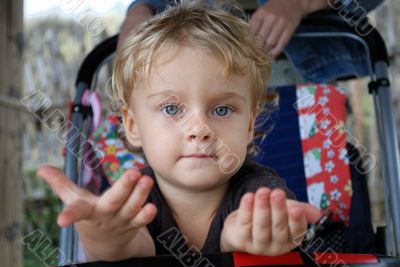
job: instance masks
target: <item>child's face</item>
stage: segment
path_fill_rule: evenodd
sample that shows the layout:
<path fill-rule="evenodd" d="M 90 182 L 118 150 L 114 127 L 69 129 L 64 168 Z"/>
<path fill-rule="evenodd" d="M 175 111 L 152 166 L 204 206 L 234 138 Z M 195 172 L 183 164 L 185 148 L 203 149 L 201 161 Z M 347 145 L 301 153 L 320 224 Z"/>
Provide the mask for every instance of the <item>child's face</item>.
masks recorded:
<path fill-rule="evenodd" d="M 175 55 L 167 60 L 163 55 L 152 67 L 148 82 L 143 82 L 133 90 L 129 102 L 128 110 L 122 112 L 127 137 L 133 146 L 142 146 L 144 153 L 158 180 L 162 179 L 173 186 L 188 190 L 206 190 L 222 185 L 232 176 L 232 172 L 242 165 L 246 155 L 247 146 L 253 137 L 254 114 L 252 110 L 251 95 L 249 75 L 223 74 L 224 67 L 217 58 L 210 55 L 200 48 L 186 47 L 181 47 Z M 231 166 L 231 174 L 226 167 L 222 168 L 220 163 L 229 152 L 230 157 L 238 161 Z M 201 122 L 192 128 L 186 126 L 191 122 Z M 206 146 L 213 151 L 208 153 L 200 148 Z M 198 133 L 199 128 L 209 129 L 209 132 Z"/>

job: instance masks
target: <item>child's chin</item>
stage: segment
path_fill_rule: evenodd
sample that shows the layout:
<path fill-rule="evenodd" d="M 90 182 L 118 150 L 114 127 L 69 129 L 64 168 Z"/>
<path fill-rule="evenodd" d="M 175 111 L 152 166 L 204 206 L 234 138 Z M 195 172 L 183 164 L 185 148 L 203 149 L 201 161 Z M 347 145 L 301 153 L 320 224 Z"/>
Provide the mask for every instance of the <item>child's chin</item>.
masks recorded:
<path fill-rule="evenodd" d="M 185 172 L 184 171 L 179 180 L 186 188 L 196 190 L 206 189 L 214 187 L 222 183 L 229 178 L 224 175 L 216 168 L 212 170 L 208 169 L 194 169 L 190 171 Z"/>

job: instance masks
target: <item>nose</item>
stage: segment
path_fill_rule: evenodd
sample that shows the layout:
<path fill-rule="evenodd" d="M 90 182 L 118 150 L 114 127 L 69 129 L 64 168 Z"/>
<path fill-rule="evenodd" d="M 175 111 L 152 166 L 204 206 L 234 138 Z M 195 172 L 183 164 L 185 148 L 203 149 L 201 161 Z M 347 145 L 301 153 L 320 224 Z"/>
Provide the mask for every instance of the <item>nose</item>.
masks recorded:
<path fill-rule="evenodd" d="M 185 138 L 187 141 L 191 141 L 204 142 L 208 141 L 214 137 L 214 133 L 213 132 L 204 119 L 202 119 L 197 116 L 193 116 L 193 117 L 186 121 L 182 128 Z"/>
<path fill-rule="evenodd" d="M 192 134 L 188 137 L 189 141 L 208 141 L 210 138 L 210 134 L 206 134 L 204 135 L 201 133 L 197 133 L 199 134 Z"/>

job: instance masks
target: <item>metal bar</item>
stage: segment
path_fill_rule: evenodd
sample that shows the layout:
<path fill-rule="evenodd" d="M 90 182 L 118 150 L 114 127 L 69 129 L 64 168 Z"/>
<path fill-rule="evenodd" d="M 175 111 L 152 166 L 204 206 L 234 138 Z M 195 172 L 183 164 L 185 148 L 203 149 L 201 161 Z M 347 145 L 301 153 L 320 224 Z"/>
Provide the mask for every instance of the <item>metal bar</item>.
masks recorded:
<path fill-rule="evenodd" d="M 64 174 L 73 182 L 77 185 L 78 155 L 80 147 L 80 135 L 76 136 L 75 129 L 80 129 L 82 121 L 82 114 L 78 112 L 72 112 L 71 117 L 71 125 L 68 131 L 66 155 L 65 160 L 64 170 Z M 60 261 L 66 260 L 74 262 L 76 259 L 76 253 L 75 249 L 76 237 L 74 226 L 69 227 L 61 229 L 60 238 L 60 249 L 65 259 L 62 257 L 60 257 Z M 74 102 L 75 106 L 81 104 L 82 97 L 84 92 L 87 88 L 87 85 L 84 83 L 79 83 L 77 86 L 77 93 Z M 64 262 L 59 262 L 60 265 L 64 264 Z"/>
<path fill-rule="evenodd" d="M 76 185 L 81 186 L 82 183 L 77 171 L 79 167 L 78 159 L 77 155 L 78 155 L 81 143 L 80 142 L 80 138 L 74 138 L 70 136 L 73 132 L 68 133 L 68 141 L 67 148 L 72 148 L 67 150 L 64 169 L 65 175 L 71 179 Z M 75 263 L 78 261 L 79 237 L 73 226 L 61 229 L 60 238 L 60 249 L 68 261 Z M 82 131 L 83 117 L 81 113 L 71 113 L 71 119 L 72 127 L 80 130 L 79 132 L 81 135 Z M 74 102 L 75 106 L 81 104 L 82 97 L 85 90 L 88 89 L 88 85 L 84 82 L 77 83 L 77 93 Z M 96 85 L 98 73 L 103 64 L 112 60 L 114 53 L 111 53 L 111 55 L 107 56 L 97 67 L 93 75 L 95 83 L 92 86 L 91 90 L 94 90 Z M 60 257 L 60 261 L 63 261 L 62 257 Z M 60 266 L 63 262 L 59 262 Z M 83 135 L 86 137 L 87 133 Z"/>
<path fill-rule="evenodd" d="M 375 119 L 380 122 L 381 148 L 382 152 L 385 154 L 384 161 L 381 161 L 382 170 L 386 184 L 385 189 L 386 189 L 385 196 L 388 201 L 387 205 L 389 209 L 385 212 L 390 212 L 391 218 L 391 222 L 387 222 L 389 229 L 389 235 L 392 231 L 394 240 L 393 249 L 393 256 L 400 256 L 400 211 L 399 207 L 400 201 L 400 167 L 399 144 L 397 138 L 397 131 L 395 127 L 391 99 L 391 92 L 389 86 L 380 86 L 374 96 L 378 103 L 379 108 Z M 388 65 L 384 62 L 377 62 L 375 65 L 375 71 L 377 79 L 388 77 Z"/>
<path fill-rule="evenodd" d="M 391 207 L 389 194 L 383 193 L 384 197 L 385 219 L 386 223 L 385 234 L 385 251 L 387 255 L 394 255 L 394 239 L 392 234 L 393 230 Z M 382 124 L 380 120 L 376 119 L 378 142 L 382 147 L 385 142 Z M 384 192 L 390 192 L 390 186 L 387 180 L 382 177 L 388 177 L 387 170 L 388 169 L 381 165 L 381 172 L 383 184 L 383 188 Z M 375 116 L 376 118 L 380 117 L 382 107 L 380 105 L 378 96 L 375 94 L 373 94 L 373 99 Z M 379 156 L 380 158 L 379 162 L 386 162 L 387 160 L 385 151 L 383 149 L 379 149 Z"/>

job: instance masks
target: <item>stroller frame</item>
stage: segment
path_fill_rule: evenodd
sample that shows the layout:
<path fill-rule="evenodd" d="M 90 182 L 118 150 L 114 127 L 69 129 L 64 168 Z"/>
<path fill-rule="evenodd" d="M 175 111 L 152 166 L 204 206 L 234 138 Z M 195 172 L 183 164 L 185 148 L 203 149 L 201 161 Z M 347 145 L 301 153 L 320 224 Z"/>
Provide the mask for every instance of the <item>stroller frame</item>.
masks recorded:
<path fill-rule="evenodd" d="M 400 256 L 400 165 L 399 146 L 391 103 L 391 88 L 388 76 L 389 61 L 384 41 L 375 28 L 367 36 L 361 36 L 345 21 L 332 11 L 318 12 L 307 17 L 301 24 L 308 25 L 319 25 L 335 27 L 338 31 L 332 32 L 318 32 L 296 33 L 292 38 L 320 38 L 339 37 L 350 38 L 361 43 L 365 49 L 369 59 L 369 91 L 373 98 L 380 147 L 381 167 L 384 184 L 385 206 L 386 213 L 385 250 L 387 255 L 394 256 Z M 80 68 L 75 85 L 77 92 L 74 100 L 71 118 L 71 128 L 81 129 L 86 120 L 90 120 L 90 115 L 86 118 L 81 102 L 83 94 L 87 89 L 94 90 L 93 81 L 102 64 L 111 58 L 116 49 L 118 35 L 107 39 L 94 48 L 84 60 Z M 64 172 L 66 176 L 78 185 L 83 185 L 78 173 L 78 156 L 81 140 L 74 138 L 74 134 L 71 130 L 68 135 Z M 60 249 L 66 259 L 76 262 L 78 249 L 78 237 L 74 227 L 61 228 Z M 87 133 L 82 134 L 87 137 Z"/>

